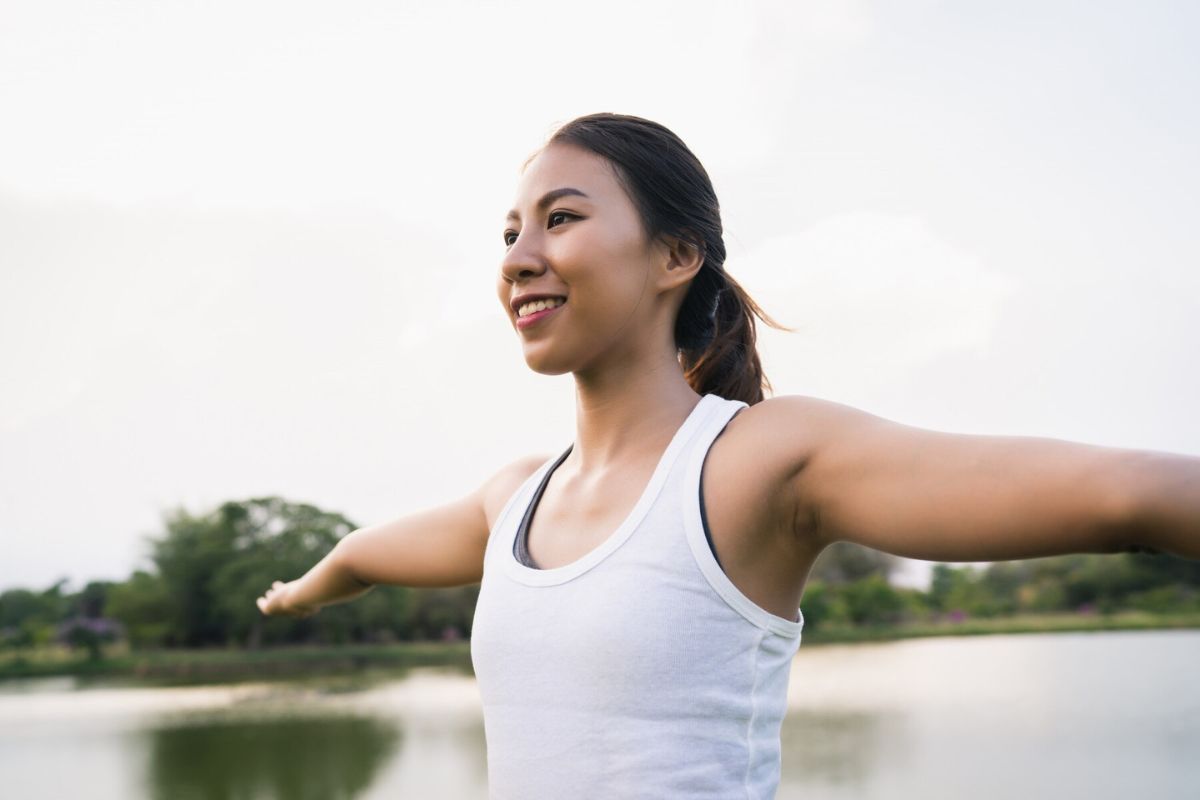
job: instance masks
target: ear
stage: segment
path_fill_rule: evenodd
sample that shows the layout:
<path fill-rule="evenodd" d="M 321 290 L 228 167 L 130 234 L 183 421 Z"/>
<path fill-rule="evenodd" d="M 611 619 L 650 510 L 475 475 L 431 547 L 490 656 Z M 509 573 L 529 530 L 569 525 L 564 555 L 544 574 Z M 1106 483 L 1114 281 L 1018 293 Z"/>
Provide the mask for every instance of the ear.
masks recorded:
<path fill-rule="evenodd" d="M 705 256 L 702 248 L 681 237 L 662 235 L 659 244 L 661 258 L 658 285 L 661 290 L 666 291 L 688 283 L 696 276 L 703 264 Z"/>

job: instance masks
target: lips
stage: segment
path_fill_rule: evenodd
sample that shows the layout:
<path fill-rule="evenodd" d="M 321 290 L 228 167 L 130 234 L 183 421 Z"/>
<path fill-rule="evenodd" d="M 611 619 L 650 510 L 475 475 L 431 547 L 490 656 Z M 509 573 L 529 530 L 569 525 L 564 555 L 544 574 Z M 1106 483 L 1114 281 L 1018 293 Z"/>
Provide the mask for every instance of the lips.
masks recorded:
<path fill-rule="evenodd" d="M 566 301 L 552 308 L 535 312 L 524 317 L 517 317 L 515 324 L 519 330 L 523 330 L 533 325 L 536 325 L 552 317 L 566 307 Z"/>
<path fill-rule="evenodd" d="M 514 313 L 518 312 L 521 306 L 531 302 L 535 302 L 539 300 L 554 299 L 559 299 L 566 300 L 566 296 L 553 294 L 541 293 L 529 293 L 513 298 L 510 302 L 510 307 Z"/>

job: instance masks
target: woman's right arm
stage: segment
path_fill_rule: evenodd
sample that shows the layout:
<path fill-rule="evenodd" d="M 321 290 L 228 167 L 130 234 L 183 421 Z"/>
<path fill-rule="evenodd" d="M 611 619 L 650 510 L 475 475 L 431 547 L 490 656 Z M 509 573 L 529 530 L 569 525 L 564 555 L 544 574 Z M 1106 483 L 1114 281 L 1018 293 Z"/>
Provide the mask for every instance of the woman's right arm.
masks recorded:
<path fill-rule="evenodd" d="M 277 581 L 256 603 L 264 615 L 278 614 L 303 617 L 316 613 L 321 607 L 358 598 L 377 584 L 423 587 L 446 587 L 478 583 L 482 578 L 483 558 L 492 522 L 510 497 L 548 457 L 536 456 L 523 458 L 506 465 L 476 490 L 454 501 L 376 525 L 357 529 L 341 539 L 332 550 L 303 576 L 290 582 Z"/>

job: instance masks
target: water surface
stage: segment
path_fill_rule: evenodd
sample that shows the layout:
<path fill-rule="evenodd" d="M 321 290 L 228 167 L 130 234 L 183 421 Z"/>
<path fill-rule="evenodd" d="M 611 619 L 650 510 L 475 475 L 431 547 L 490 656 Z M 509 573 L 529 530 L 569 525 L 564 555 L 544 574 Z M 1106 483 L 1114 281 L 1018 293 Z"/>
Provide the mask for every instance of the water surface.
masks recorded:
<path fill-rule="evenodd" d="M 783 769 L 779 800 L 862 798 L 1122 798 L 1195 798 L 1200 790 L 1200 631 L 1128 631 L 947 638 L 801 648 L 792 668 L 788 714 L 782 731 Z M 67 678 L 0 683 L 0 796 L 33 800 L 60 797 L 261 800 L 440 798 L 470 800 L 486 799 L 486 752 L 477 687 L 472 677 L 450 671 L 419 670 L 370 681 L 338 679 L 165 688 L 86 686 Z"/>

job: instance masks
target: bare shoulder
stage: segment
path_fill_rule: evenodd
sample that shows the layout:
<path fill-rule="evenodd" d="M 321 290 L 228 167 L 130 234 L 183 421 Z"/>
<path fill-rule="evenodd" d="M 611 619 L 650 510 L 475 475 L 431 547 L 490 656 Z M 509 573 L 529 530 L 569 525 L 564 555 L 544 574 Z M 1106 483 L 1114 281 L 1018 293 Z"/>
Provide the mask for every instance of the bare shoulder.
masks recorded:
<path fill-rule="evenodd" d="M 477 496 L 481 503 L 486 517 L 489 531 L 493 528 L 500 513 L 508 501 L 527 479 L 553 456 L 547 455 L 528 455 L 509 462 L 501 467 L 481 485 L 477 491 Z"/>
<path fill-rule="evenodd" d="M 832 424 L 836 425 L 857 419 L 871 419 L 886 421 L 881 418 L 849 405 L 821 398 L 805 395 L 791 394 L 771 397 L 750 407 L 746 413 L 752 412 L 776 424 L 799 425 L 815 434 L 820 433 L 822 427 Z"/>
<path fill-rule="evenodd" d="M 779 525 L 797 533 L 805 533 L 814 522 L 810 520 L 809 504 L 801 494 L 804 485 L 800 478 L 825 443 L 840 437 L 854 422 L 872 416 L 838 403 L 805 395 L 780 395 L 765 399 L 740 411 L 713 445 L 711 462 L 720 462 L 723 466 L 712 465 L 727 476 L 744 478 L 734 482 L 740 492 L 754 493 L 743 500 L 747 503 L 760 503 L 773 508 L 772 514 L 779 520 Z"/>
<path fill-rule="evenodd" d="M 847 436 L 876 427 L 896 428 L 898 424 L 855 407 L 833 401 L 805 395 L 781 395 L 766 399 L 744 410 L 737 418 L 746 418 L 748 444 L 790 464 L 798 471 L 831 442 L 837 442 Z"/>
<path fill-rule="evenodd" d="M 821 442 L 835 432 L 845 417 L 845 412 L 849 407 L 818 398 L 801 395 L 781 395 L 768 398 L 741 411 L 733 418 L 727 427 L 730 439 L 736 442 L 736 447 L 729 447 L 748 458 L 766 459 L 776 471 L 782 470 L 793 473 L 801 469 Z"/>

